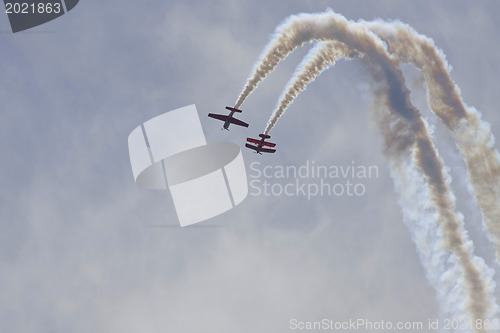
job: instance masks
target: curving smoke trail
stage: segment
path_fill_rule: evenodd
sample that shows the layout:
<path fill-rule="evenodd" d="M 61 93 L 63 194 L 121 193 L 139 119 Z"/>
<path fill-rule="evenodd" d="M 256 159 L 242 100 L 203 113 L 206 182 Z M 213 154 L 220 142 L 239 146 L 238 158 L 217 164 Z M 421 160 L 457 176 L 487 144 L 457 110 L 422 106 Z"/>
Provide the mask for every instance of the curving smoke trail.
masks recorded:
<path fill-rule="evenodd" d="M 388 160 L 394 185 L 399 198 L 398 202 L 402 210 L 403 220 L 410 232 L 422 265 L 426 273 L 427 279 L 437 292 L 437 299 L 442 317 L 458 321 L 468 317 L 462 298 L 462 283 L 457 283 L 461 278 L 462 273 L 456 259 L 444 244 L 440 223 L 436 218 L 437 210 L 436 206 L 428 203 L 432 202 L 430 191 L 426 179 L 414 158 L 415 150 L 411 147 L 404 149 L 398 146 L 398 142 L 407 141 L 412 141 L 412 131 L 407 122 L 396 114 L 387 111 L 387 96 L 381 87 L 374 92 L 375 99 L 373 106 L 377 122 L 384 136 L 385 142 L 385 154 Z"/>
<path fill-rule="evenodd" d="M 473 254 L 473 245 L 464 229 L 463 216 L 455 211 L 455 199 L 450 189 L 451 180 L 440 157 L 434 156 L 434 148 L 428 138 L 414 137 L 413 124 L 392 111 L 387 113 L 389 93 L 385 88 L 378 88 L 375 93 L 376 99 L 375 108 L 377 121 L 385 138 L 385 154 L 391 166 L 391 174 L 400 199 L 404 221 L 410 230 L 428 279 L 438 292 L 437 296 L 443 315 L 458 321 L 469 316 L 473 319 L 492 319 L 498 310 L 494 294 L 495 284 L 493 280 L 494 271 L 485 264 L 484 260 Z M 429 175 L 436 172 L 434 180 L 429 181 Z M 414 142 L 405 148 L 401 142 Z M 463 292 L 467 293 L 467 302 L 463 302 Z M 475 331 L 482 332 L 487 330 L 479 327 Z M 422 160 L 426 161 L 430 164 L 422 165 Z M 420 119 L 424 127 L 428 126 Z"/>
<path fill-rule="evenodd" d="M 354 58 L 356 52 L 348 49 L 343 43 L 332 41 L 320 42 L 310 50 L 301 63 L 292 77 L 287 84 L 282 95 L 279 100 L 279 103 L 268 122 L 264 134 L 268 134 L 270 130 L 274 127 L 280 116 L 285 112 L 289 105 L 293 102 L 297 95 L 305 89 L 306 85 L 314 81 L 315 77 L 328 68 L 334 65 L 337 60 L 341 58 Z"/>
<path fill-rule="evenodd" d="M 441 233 L 440 242 L 435 242 L 433 250 L 444 256 L 444 251 L 439 252 L 439 246 L 451 253 L 446 265 L 441 265 L 447 268 L 446 273 L 456 272 L 455 263 L 460 271 L 460 279 L 451 279 L 444 275 L 438 276 L 439 283 L 444 283 L 447 287 L 438 291 L 446 294 L 452 292 L 456 300 L 463 290 L 466 294 L 464 306 L 457 305 L 458 316 L 463 306 L 472 319 L 489 319 L 496 309 L 493 293 L 492 271 L 485 265 L 483 260 L 473 255 L 473 245 L 463 227 L 463 217 L 455 211 L 455 199 L 451 192 L 449 185 L 450 179 L 428 133 L 427 128 L 418 111 L 410 102 L 409 94 L 397 61 L 390 56 L 381 40 L 368 30 L 365 25 L 348 21 L 340 15 L 330 11 L 321 14 L 304 14 L 291 17 L 277 31 L 293 31 L 293 40 L 287 40 L 285 35 L 277 35 L 268 48 L 268 52 L 275 55 L 274 49 L 282 49 L 277 41 L 283 41 L 289 54 L 294 48 L 314 39 L 322 41 L 326 40 L 342 42 L 350 49 L 365 55 L 371 65 L 372 73 L 378 82 L 382 82 L 380 89 L 384 91 L 385 100 L 379 100 L 379 105 L 391 111 L 388 117 L 394 118 L 392 122 L 381 122 L 386 140 L 386 154 L 391 157 L 393 170 L 402 170 L 401 166 L 405 160 L 404 156 L 410 156 L 416 168 L 420 173 L 427 190 L 426 194 L 435 210 L 433 220 L 437 222 Z M 264 78 L 253 75 L 248 82 L 260 81 Z M 273 69 L 281 59 L 273 56 Z M 394 172 L 398 179 L 407 179 L 400 173 Z M 265 54 L 260 62 L 266 62 L 269 57 Z M 255 68 L 267 67 L 263 63 L 258 63 Z M 458 285 L 460 290 L 455 290 L 453 285 Z M 422 200 L 421 205 L 426 206 L 427 202 Z M 296 36 L 303 36 L 299 40 Z M 393 127 L 386 127 L 391 123 Z M 435 255 L 429 258 L 436 259 Z"/>
<path fill-rule="evenodd" d="M 367 22 L 366 25 L 388 44 L 389 51 L 397 55 L 402 61 L 412 63 L 422 71 L 427 86 L 428 102 L 433 111 L 451 131 L 454 136 L 457 146 L 467 165 L 468 178 L 472 187 L 473 195 L 479 206 L 482 214 L 484 223 L 488 231 L 491 242 L 495 245 L 497 262 L 500 259 L 500 157 L 494 147 L 494 138 L 491 133 L 489 124 L 481 120 L 481 115 L 477 110 L 466 105 L 463 101 L 457 87 L 450 76 L 449 67 L 443 54 L 435 45 L 432 39 L 419 34 L 411 27 L 400 22 L 391 23 L 377 22 Z"/>
<path fill-rule="evenodd" d="M 248 79 L 234 106 L 235 108 L 239 108 L 245 100 L 255 89 L 258 85 L 269 73 L 273 71 L 279 62 L 287 56 L 296 48 L 307 42 L 307 39 L 299 29 L 292 27 L 285 21 L 282 25 L 277 28 L 274 34 L 274 37 L 265 48 L 260 59 L 256 64 L 252 70 L 252 73 Z M 290 22 L 294 20 L 293 16 L 287 18 Z"/>
<path fill-rule="evenodd" d="M 297 48 L 305 44 L 314 40 L 338 41 L 342 42 L 342 30 L 330 31 L 320 28 L 320 24 L 332 24 L 327 21 L 333 17 L 327 17 L 334 12 L 328 12 L 323 14 L 305 14 L 291 15 L 281 24 L 275 29 L 274 36 L 265 48 L 260 58 L 254 66 L 246 83 L 235 104 L 237 109 L 257 87 L 260 82 L 270 73 L 274 70 L 280 61 L 284 59 L 293 51 Z M 383 43 L 379 40 L 374 40 L 379 50 L 384 49 Z M 347 21 L 343 16 L 339 15 L 334 20 L 340 20 L 338 23 Z M 331 33 L 335 33 L 336 38 L 331 37 Z M 316 28 L 314 30 L 308 29 L 302 27 Z"/>
<path fill-rule="evenodd" d="M 379 123 L 385 136 L 386 146 L 386 154 L 390 162 L 393 176 L 401 201 L 405 221 L 411 231 L 428 278 L 438 291 L 438 298 L 444 314 L 448 317 L 453 317 L 457 320 L 463 319 L 464 312 L 461 295 L 456 292 L 456 282 L 465 279 L 465 285 L 482 286 L 481 276 L 486 276 L 485 280 L 488 287 L 484 291 L 475 295 L 476 299 L 470 302 L 476 304 L 475 309 L 477 313 L 488 313 L 488 308 L 482 308 L 477 305 L 482 303 L 485 298 L 493 308 L 494 300 L 490 295 L 493 291 L 494 285 L 491 281 L 493 273 L 482 260 L 472 255 L 472 243 L 465 237 L 458 236 L 460 244 L 464 244 L 465 249 L 457 248 L 454 256 L 450 256 L 443 241 L 435 215 L 441 213 L 438 208 L 431 208 L 428 202 L 434 202 L 432 195 L 437 190 L 431 191 L 421 175 L 417 172 L 413 154 L 422 154 L 423 148 L 415 149 L 414 144 L 403 144 L 415 141 L 412 122 L 402 117 L 396 112 L 388 113 L 383 111 L 390 108 L 389 93 L 389 85 L 380 86 L 375 96 L 379 96 L 377 106 Z M 299 67 L 281 98 L 277 109 L 270 119 L 275 120 L 282 114 L 280 106 L 288 106 L 298 94 L 324 70 L 333 64 L 341 54 L 347 54 L 345 45 L 331 42 L 322 42 L 309 53 Z M 382 71 L 372 64 L 372 72 L 377 82 L 384 82 L 385 78 Z M 461 214 L 443 219 L 447 221 L 454 221 L 463 226 L 463 218 Z M 442 190 L 449 193 L 449 211 L 454 211 L 454 199 L 448 188 Z M 459 267 L 465 267 L 468 274 L 464 277 L 460 277 Z M 445 187 L 449 186 L 448 176 L 444 173 L 442 178 L 446 180 Z M 454 242 L 452 238 L 444 237 L 445 242 Z M 454 224 L 445 225 L 446 229 L 454 228 Z M 439 159 L 436 163 L 443 163 Z M 471 253 L 466 253 L 469 248 Z M 335 46 L 340 47 L 336 51 Z M 471 262 L 467 259 L 471 256 Z"/>

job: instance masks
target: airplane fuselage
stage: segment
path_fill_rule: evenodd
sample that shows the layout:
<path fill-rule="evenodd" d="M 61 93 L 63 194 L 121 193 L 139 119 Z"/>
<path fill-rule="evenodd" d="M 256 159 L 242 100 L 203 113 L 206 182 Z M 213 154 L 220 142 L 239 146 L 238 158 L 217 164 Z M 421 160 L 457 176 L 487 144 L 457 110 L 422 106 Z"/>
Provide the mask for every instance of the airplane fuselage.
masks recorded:
<path fill-rule="evenodd" d="M 231 123 L 231 119 L 233 118 L 234 112 L 235 111 L 231 111 L 229 115 L 228 116 L 228 117 L 224 123 L 223 128 L 227 130 Z"/>
<path fill-rule="evenodd" d="M 262 138 L 255 148 L 255 153 L 262 155 L 261 151 L 264 145 L 265 139 L 266 138 Z"/>

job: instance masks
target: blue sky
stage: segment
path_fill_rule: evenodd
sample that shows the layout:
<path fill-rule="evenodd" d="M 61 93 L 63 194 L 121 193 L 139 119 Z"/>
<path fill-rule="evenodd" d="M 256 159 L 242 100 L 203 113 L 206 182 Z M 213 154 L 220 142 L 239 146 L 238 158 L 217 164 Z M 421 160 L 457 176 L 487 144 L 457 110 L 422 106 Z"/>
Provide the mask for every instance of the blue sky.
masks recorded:
<path fill-rule="evenodd" d="M 396 321 L 436 319 L 439 315 L 433 288 L 427 282 L 408 231 L 404 225 L 382 149 L 382 139 L 370 113 L 371 101 L 370 78 L 361 61 L 341 62 L 318 78 L 289 109 L 271 133 L 279 151 L 272 156 L 258 156 L 244 150 L 246 165 L 258 160 L 264 165 L 301 165 L 310 160 L 327 165 L 377 165 L 380 177 L 366 181 L 366 194 L 361 197 L 248 197 L 240 206 L 207 222 L 212 228 L 150 227 L 178 224 L 169 192 L 140 190 L 134 183 L 128 157 L 127 136 L 135 127 L 158 114 L 194 103 L 199 111 L 207 140 L 241 142 L 262 132 L 284 86 L 308 48 L 295 51 L 245 102 L 241 119 L 250 123 L 249 129 L 237 128 L 221 132 L 219 123 L 203 116 L 234 103 L 251 69 L 276 26 L 291 13 L 322 11 L 329 7 L 350 19 L 399 19 L 435 40 L 453 67 L 452 75 L 466 103 L 480 109 L 496 137 L 500 137 L 500 117 L 498 110 L 500 34 L 500 3 L 492 1 L 278 1 L 258 4 L 254 1 L 152 1 L 130 2 L 86 0 L 58 20 L 19 34 L 10 33 L 6 15 L 0 22 L 1 55 L 0 172 L 0 286 L 0 329 L 10 332 L 287 332 L 290 319 L 306 320 L 363 318 Z M 445 128 L 427 111 L 421 77 L 411 67 L 404 68 L 414 101 L 435 128 L 436 145 L 450 168 L 458 204 L 478 253 L 491 264 L 493 253 L 481 230 L 480 218 L 463 181 L 464 167 Z"/>

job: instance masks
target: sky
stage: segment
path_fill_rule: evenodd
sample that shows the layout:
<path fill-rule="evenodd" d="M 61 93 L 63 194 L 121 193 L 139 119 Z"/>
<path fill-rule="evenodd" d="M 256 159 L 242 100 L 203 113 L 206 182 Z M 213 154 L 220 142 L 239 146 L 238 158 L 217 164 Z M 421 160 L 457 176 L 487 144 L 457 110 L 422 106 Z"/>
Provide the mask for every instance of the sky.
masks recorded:
<path fill-rule="evenodd" d="M 1 57 L 0 168 L 0 330 L 7 332 L 289 332 L 292 318 L 301 321 L 365 319 L 373 321 L 427 321 L 440 317 L 434 289 L 427 281 L 410 234 L 403 221 L 387 162 L 382 153 L 384 143 L 371 113 L 371 78 L 361 61 L 341 61 L 310 85 L 270 132 L 278 150 L 276 154 L 262 156 L 243 150 L 249 181 L 266 166 L 300 166 L 310 162 L 328 166 L 377 166 L 378 177 L 358 180 L 367 189 L 363 196 L 270 196 L 250 194 L 244 202 L 232 210 L 193 227 L 180 228 L 169 191 L 147 191 L 135 185 L 128 155 L 127 136 L 141 123 L 173 109 L 196 103 L 207 140 L 239 143 L 262 132 L 283 88 L 309 47 L 297 50 L 274 71 L 243 104 L 241 118 L 251 127 L 220 131 L 221 123 L 204 116 L 209 112 L 224 113 L 224 106 L 234 104 L 250 72 L 277 25 L 289 15 L 304 12 L 318 12 L 330 8 L 352 20 L 399 19 L 433 39 L 446 56 L 465 102 L 481 111 L 496 137 L 500 137 L 499 95 L 500 3 L 495 1 L 284 1 L 262 2 L 233 0 L 197 1 L 86 1 L 56 20 L 24 32 L 11 34 L 6 14 L 0 20 Z M 436 145 L 449 168 L 457 201 L 478 254 L 496 269 L 492 248 L 482 231 L 481 218 L 465 185 L 465 167 L 448 132 L 427 108 L 421 75 L 410 66 L 403 66 L 412 99 L 433 127 Z M 269 181 L 285 184 L 295 180 L 273 178 Z"/>

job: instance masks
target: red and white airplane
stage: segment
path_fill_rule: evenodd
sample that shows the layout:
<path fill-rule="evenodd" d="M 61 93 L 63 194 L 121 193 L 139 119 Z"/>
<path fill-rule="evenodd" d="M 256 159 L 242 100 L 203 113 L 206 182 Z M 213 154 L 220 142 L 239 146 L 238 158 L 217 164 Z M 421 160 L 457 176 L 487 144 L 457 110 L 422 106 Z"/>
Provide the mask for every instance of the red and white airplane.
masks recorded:
<path fill-rule="evenodd" d="M 240 126 L 247 127 L 250 125 L 246 123 L 233 117 L 233 116 L 235 112 L 241 113 L 243 111 L 233 107 L 229 107 L 227 106 L 224 108 L 231 111 L 229 115 L 225 115 L 209 113 L 208 116 L 219 120 L 224 121 L 223 129 L 229 130 L 228 129 L 231 123 L 232 124 L 238 125 Z"/>
<path fill-rule="evenodd" d="M 267 142 L 265 140 L 270 138 L 270 136 L 265 134 L 260 134 L 258 135 L 262 138 L 259 140 L 251 138 L 247 138 L 247 141 L 251 143 L 256 144 L 256 146 L 246 143 L 245 146 L 250 149 L 255 150 L 256 153 L 261 154 L 261 152 L 269 153 L 273 153 L 277 150 L 275 149 L 264 148 L 264 146 L 269 147 L 275 147 L 276 145 L 275 143 Z"/>

